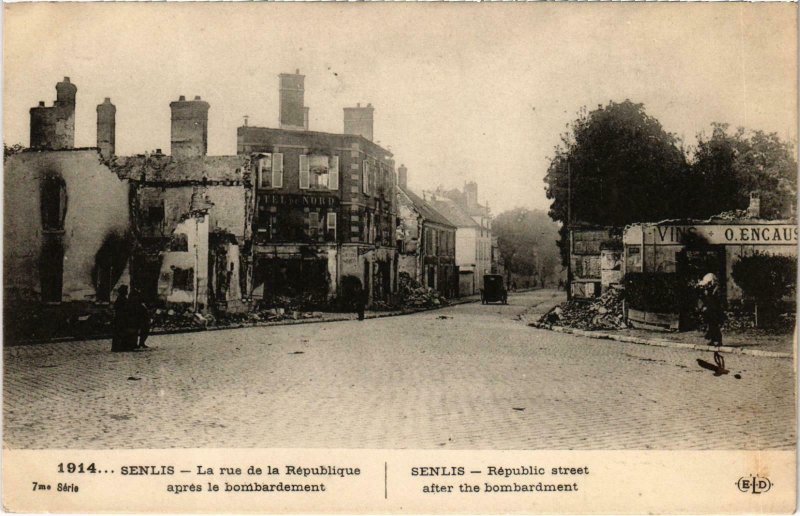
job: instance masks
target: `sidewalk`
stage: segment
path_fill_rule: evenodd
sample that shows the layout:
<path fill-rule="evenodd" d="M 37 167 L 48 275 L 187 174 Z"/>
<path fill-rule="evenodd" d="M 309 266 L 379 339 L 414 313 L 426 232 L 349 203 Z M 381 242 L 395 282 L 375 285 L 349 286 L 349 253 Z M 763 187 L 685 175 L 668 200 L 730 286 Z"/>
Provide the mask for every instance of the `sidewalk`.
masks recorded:
<path fill-rule="evenodd" d="M 793 334 L 776 334 L 754 329 L 746 332 L 726 332 L 723 337 L 726 345 L 721 347 L 708 346 L 701 332 L 697 331 L 675 333 L 665 332 L 656 332 L 638 329 L 604 330 L 594 331 L 575 329 L 538 322 L 529 322 L 528 325 L 532 327 L 597 339 L 607 339 L 623 342 L 653 346 L 714 352 L 718 351 L 726 353 L 779 358 L 793 358 Z"/>
<path fill-rule="evenodd" d="M 150 335 L 159 335 L 224 330 L 251 327 L 267 327 L 289 325 L 356 320 L 358 315 L 354 313 L 322 312 L 320 316 L 310 317 L 301 316 L 296 319 L 288 318 L 274 321 L 260 322 L 247 322 L 228 324 L 221 324 L 204 327 L 183 327 L 166 329 L 157 327 L 151 328 Z M 410 308 L 388 311 L 365 311 L 365 319 L 371 319 L 404 315 L 445 308 L 462 304 L 480 302 L 480 294 L 450 300 L 446 303 L 438 306 Z M 23 340 L 4 342 L 4 346 L 14 347 L 44 343 L 50 343 L 67 342 L 77 340 L 85 341 L 98 340 L 106 340 L 111 338 L 111 333 L 102 333 L 92 335 L 72 336 L 35 340 Z"/>

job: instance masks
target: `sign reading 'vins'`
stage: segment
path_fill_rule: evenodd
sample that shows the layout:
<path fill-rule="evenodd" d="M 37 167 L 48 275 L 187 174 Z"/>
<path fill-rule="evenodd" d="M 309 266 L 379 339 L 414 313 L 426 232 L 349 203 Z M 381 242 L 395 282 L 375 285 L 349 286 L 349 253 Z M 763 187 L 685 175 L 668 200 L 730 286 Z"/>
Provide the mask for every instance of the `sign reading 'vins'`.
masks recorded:
<path fill-rule="evenodd" d="M 654 227 L 654 233 L 655 243 L 666 245 L 681 245 L 691 238 L 700 238 L 705 240 L 710 244 L 785 245 L 798 245 L 798 227 L 794 225 L 762 224 L 753 224 L 751 225 L 694 225 L 658 226 Z"/>

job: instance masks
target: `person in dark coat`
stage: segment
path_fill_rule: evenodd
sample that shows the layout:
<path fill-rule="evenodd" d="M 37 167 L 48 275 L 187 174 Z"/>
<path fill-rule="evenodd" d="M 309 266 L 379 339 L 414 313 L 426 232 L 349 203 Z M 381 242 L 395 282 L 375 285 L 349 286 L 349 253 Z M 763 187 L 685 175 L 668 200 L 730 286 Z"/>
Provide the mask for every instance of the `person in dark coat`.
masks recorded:
<path fill-rule="evenodd" d="M 355 303 L 356 311 L 358 315 L 358 320 L 363 321 L 365 317 L 365 308 L 367 303 L 367 299 L 368 293 L 360 284 L 355 293 Z"/>
<path fill-rule="evenodd" d="M 724 311 L 720 294 L 719 282 L 717 278 L 714 274 L 710 273 L 704 276 L 699 285 L 702 290 L 701 300 L 702 304 L 701 312 L 706 328 L 705 337 L 711 345 L 718 346 L 722 346 L 722 340 L 721 327 L 724 322 Z"/>
<path fill-rule="evenodd" d="M 139 292 L 135 291 L 128 302 L 130 331 L 135 333 L 138 339 L 133 341 L 133 347 L 137 349 L 150 349 L 145 343 L 149 335 L 150 329 L 150 318 L 148 310 L 142 299 L 142 297 Z"/>
<path fill-rule="evenodd" d="M 112 330 L 112 352 L 121 352 L 133 349 L 128 338 L 127 331 L 129 324 L 129 310 L 128 287 L 124 285 L 118 288 L 118 296 L 114 303 L 114 314 Z"/>

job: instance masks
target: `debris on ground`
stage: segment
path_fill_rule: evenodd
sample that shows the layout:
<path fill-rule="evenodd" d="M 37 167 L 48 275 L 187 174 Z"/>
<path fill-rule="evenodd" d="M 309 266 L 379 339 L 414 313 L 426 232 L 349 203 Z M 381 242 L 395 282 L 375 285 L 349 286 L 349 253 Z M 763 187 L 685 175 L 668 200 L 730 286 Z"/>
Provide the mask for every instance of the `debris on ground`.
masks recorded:
<path fill-rule="evenodd" d="M 628 327 L 623 314 L 623 288 L 611 285 L 599 298 L 590 301 L 574 300 L 564 303 L 556 307 L 541 318 L 539 322 L 584 330 L 613 329 L 622 329 Z"/>
<path fill-rule="evenodd" d="M 447 304 L 447 300 L 438 293 L 437 291 L 422 285 L 405 273 L 401 273 L 399 280 L 399 289 L 400 305 L 403 307 L 412 308 L 435 307 Z"/>

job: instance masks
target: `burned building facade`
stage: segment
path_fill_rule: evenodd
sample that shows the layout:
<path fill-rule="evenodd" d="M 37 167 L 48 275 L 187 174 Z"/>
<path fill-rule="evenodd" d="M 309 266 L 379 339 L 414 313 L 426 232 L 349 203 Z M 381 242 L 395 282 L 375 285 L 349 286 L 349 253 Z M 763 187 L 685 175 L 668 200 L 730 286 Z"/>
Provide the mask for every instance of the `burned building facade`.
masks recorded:
<path fill-rule="evenodd" d="M 238 154 L 251 157 L 255 189 L 255 211 L 253 219 L 253 298 L 267 301 L 281 297 L 328 299 L 340 294 L 341 284 L 357 280 L 368 293 L 370 302 L 387 299 L 396 289 L 397 256 L 395 246 L 396 215 L 394 194 L 395 174 L 391 153 L 361 135 L 365 122 L 355 125 L 360 134 L 334 134 L 307 130 L 308 109 L 304 105 L 304 76 L 297 74 L 281 74 L 281 129 L 245 126 L 238 128 Z"/>
<path fill-rule="evenodd" d="M 4 303 L 6 310 L 14 310 L 24 305 L 27 312 L 43 308 L 49 311 L 84 310 L 96 305 L 105 305 L 111 300 L 114 287 L 119 283 L 127 281 L 127 264 L 132 243 L 129 232 L 129 184 L 111 171 L 96 148 L 74 148 L 74 112 L 77 87 L 66 78 L 57 85 L 58 100 L 53 108 L 36 107 L 31 110 L 31 149 L 4 157 Z"/>
<path fill-rule="evenodd" d="M 168 305 L 183 305 L 197 311 L 211 310 L 229 312 L 243 311 L 249 308 L 248 302 L 251 241 L 252 189 L 249 158 L 238 156 L 206 156 L 209 104 L 198 97 L 189 101 L 182 97 L 169 105 L 172 111 L 171 156 L 157 152 L 131 157 L 119 157 L 114 160 L 114 169 L 132 184 L 131 207 L 133 232 L 136 237 L 137 245 L 131 264 L 131 284 L 148 302 Z"/>
<path fill-rule="evenodd" d="M 409 189 L 407 183 L 407 169 L 402 164 L 398 170 L 397 200 L 399 221 L 398 236 L 399 273 L 406 273 L 418 283 L 436 291 L 445 298 L 453 298 L 458 296 L 459 276 L 456 264 L 456 226 L 428 202 Z"/>

